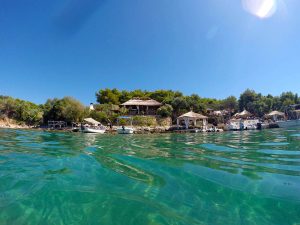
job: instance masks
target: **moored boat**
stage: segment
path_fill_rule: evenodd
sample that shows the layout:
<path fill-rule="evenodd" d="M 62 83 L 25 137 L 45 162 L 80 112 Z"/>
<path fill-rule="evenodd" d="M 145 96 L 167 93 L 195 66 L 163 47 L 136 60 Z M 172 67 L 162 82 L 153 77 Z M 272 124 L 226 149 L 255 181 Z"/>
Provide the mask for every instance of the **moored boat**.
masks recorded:
<path fill-rule="evenodd" d="M 91 118 L 86 118 L 85 117 L 84 122 L 86 122 L 86 124 L 82 124 L 81 127 L 81 132 L 86 133 L 97 133 L 101 134 L 105 133 L 106 129 L 101 123 Z"/>
<path fill-rule="evenodd" d="M 117 133 L 120 134 L 132 134 L 134 133 L 134 129 L 132 127 L 132 119 L 133 121 L 132 117 L 126 116 L 121 116 L 117 118 L 118 125 L 119 123 L 120 125 L 120 120 L 126 120 L 124 121 L 129 120 L 130 122 L 130 126 L 127 126 L 123 125 L 118 127 L 117 129 Z"/>
<path fill-rule="evenodd" d="M 257 119 L 248 119 L 244 120 L 240 119 L 231 119 L 226 125 L 226 130 L 238 131 L 241 130 L 253 130 L 258 129 L 259 120 Z"/>
<path fill-rule="evenodd" d="M 120 134 L 133 134 L 134 132 L 133 128 L 129 127 L 122 126 L 122 127 L 117 128 L 117 133 Z"/>
<path fill-rule="evenodd" d="M 98 133 L 102 134 L 105 133 L 106 129 L 95 127 L 91 127 L 83 126 L 83 130 L 82 128 L 81 132 L 86 133 Z"/>
<path fill-rule="evenodd" d="M 277 125 L 281 128 L 285 128 L 290 127 L 300 126 L 300 119 L 295 119 L 297 120 L 286 120 L 276 121 Z"/>
<path fill-rule="evenodd" d="M 286 117 L 285 115 L 285 120 L 277 120 L 276 123 L 280 128 L 296 127 L 300 127 L 300 104 L 295 104 L 297 105 L 292 105 L 288 106 L 286 110 L 285 111 Z"/>
<path fill-rule="evenodd" d="M 227 131 L 228 130 L 234 131 L 243 130 L 243 124 L 241 120 L 239 119 L 233 119 L 231 120 L 227 123 L 225 127 Z"/>
<path fill-rule="evenodd" d="M 259 120 L 257 119 L 246 119 L 248 120 L 244 120 L 243 123 L 243 129 L 246 130 L 256 130 L 258 128 Z"/>

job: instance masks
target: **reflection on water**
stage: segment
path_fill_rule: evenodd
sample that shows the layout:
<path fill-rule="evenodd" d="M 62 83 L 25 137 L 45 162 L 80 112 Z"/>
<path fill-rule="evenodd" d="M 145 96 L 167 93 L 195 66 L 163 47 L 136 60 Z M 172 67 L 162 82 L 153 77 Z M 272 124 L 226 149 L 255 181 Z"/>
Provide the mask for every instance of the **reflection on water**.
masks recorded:
<path fill-rule="evenodd" d="M 1 129 L 0 134 L 0 224 L 149 224 L 300 224 L 300 155 L 299 130 L 275 130 L 196 134 L 124 135 L 101 135 L 36 131 L 10 130 Z"/>

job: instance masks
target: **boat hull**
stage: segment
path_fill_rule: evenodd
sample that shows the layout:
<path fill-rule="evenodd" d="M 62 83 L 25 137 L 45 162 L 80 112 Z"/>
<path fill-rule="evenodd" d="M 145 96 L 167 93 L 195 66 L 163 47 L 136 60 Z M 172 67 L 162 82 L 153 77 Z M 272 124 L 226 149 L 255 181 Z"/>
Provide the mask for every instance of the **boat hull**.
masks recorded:
<path fill-rule="evenodd" d="M 299 126 L 300 128 L 300 119 L 296 120 L 292 120 L 282 121 L 278 121 L 276 122 L 280 128 L 295 127 Z"/>
<path fill-rule="evenodd" d="M 106 130 L 104 129 L 97 129 L 89 128 L 85 127 L 82 131 L 84 133 L 97 133 L 101 134 L 105 133 Z"/>
<path fill-rule="evenodd" d="M 133 134 L 134 132 L 135 131 L 131 128 L 118 128 L 117 131 L 118 134 Z"/>
<path fill-rule="evenodd" d="M 247 119 L 249 120 L 237 121 L 233 121 L 228 124 L 227 123 L 226 130 L 238 131 L 239 130 L 256 130 L 258 127 L 259 120 L 253 119 Z"/>

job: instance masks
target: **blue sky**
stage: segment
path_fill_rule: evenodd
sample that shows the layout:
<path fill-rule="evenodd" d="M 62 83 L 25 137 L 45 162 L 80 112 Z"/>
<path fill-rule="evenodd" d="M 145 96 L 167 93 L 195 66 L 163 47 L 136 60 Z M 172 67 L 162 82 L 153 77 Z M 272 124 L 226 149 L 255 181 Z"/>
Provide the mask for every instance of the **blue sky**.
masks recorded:
<path fill-rule="evenodd" d="M 35 0 L 0 0 L 0 94 L 8 95 L 44 104 L 47 98 L 72 96 L 87 104 L 95 101 L 95 92 L 101 88 L 138 89 L 172 89 L 181 91 L 186 94 L 196 93 L 203 97 L 223 98 L 230 95 L 237 96 L 248 87 L 259 92 L 277 95 L 284 91 L 299 92 L 300 82 L 300 0 L 278 0 L 277 9 L 273 16 L 266 19 L 261 19 L 245 11 L 240 0 L 122 0 L 45 0 L 41 1 Z"/>

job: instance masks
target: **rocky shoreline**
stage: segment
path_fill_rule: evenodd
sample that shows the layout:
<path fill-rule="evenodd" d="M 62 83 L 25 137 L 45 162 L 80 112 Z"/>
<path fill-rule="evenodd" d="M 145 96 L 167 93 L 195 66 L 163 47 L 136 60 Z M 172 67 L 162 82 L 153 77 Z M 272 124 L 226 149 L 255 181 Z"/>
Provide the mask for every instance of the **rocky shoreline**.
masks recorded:
<path fill-rule="evenodd" d="M 19 124 L 8 122 L 6 122 L 0 121 L 0 128 L 7 129 L 32 129 L 37 130 L 37 129 L 41 130 L 52 131 L 59 131 L 72 132 L 72 128 L 59 129 L 55 130 L 46 128 L 43 128 Z M 171 131 L 170 128 L 172 127 L 168 126 L 159 126 L 155 127 L 134 127 L 134 133 L 136 134 L 155 133 L 166 133 Z M 107 129 L 106 133 L 117 133 L 117 127 L 113 127 L 112 129 Z"/>
<path fill-rule="evenodd" d="M 5 118 L 7 119 L 0 120 L 0 128 L 4 128 L 19 129 L 29 129 L 34 127 L 32 126 L 31 126 L 23 124 L 19 124 L 15 121 L 10 119 Z"/>
<path fill-rule="evenodd" d="M 164 133 L 172 131 L 169 129 L 172 127 L 168 126 L 162 126 L 150 127 L 144 126 L 146 127 L 141 127 L 137 126 L 139 127 L 134 127 L 134 133 L 137 134 L 154 133 Z"/>

